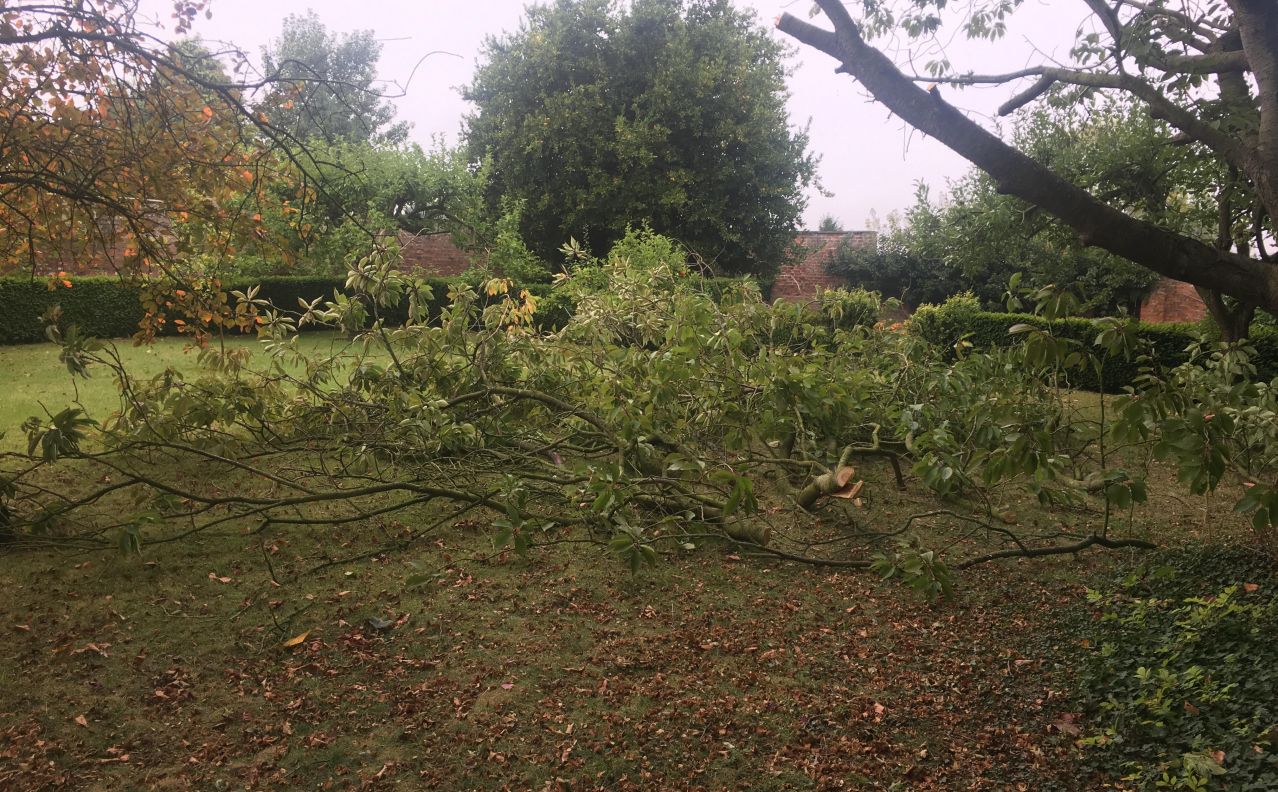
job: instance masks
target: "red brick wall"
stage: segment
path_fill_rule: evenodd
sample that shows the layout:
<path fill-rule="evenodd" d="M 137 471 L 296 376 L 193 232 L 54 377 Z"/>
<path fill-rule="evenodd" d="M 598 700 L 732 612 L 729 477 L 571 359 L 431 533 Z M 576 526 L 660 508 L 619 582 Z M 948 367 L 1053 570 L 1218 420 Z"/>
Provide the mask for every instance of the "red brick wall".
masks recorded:
<path fill-rule="evenodd" d="M 457 248 L 448 234 L 438 234 L 417 236 L 401 230 L 397 236 L 402 252 L 404 270 L 422 275 L 449 277 L 459 275 L 475 263 L 470 255 Z"/>
<path fill-rule="evenodd" d="M 125 241 L 122 224 L 113 225 L 104 221 L 100 226 L 98 234 L 63 240 L 37 240 L 34 274 L 38 276 L 50 276 L 64 271 L 72 275 L 114 275 L 125 269 L 137 267 L 143 271 L 155 272 L 154 268 L 141 266 L 137 258 L 138 252 L 136 242 Z M 10 248 L 7 253 L 16 253 L 19 264 L 14 271 L 0 274 L 28 275 L 33 273 L 28 257 L 25 238 L 11 241 L 17 249 Z M 170 253 L 175 252 L 170 239 Z"/>
<path fill-rule="evenodd" d="M 836 253 L 841 244 L 846 240 L 850 240 L 851 244 L 859 248 L 868 247 L 875 243 L 875 231 L 865 231 L 825 233 L 804 231 L 800 233 L 796 241 L 807 251 L 807 255 L 800 261 L 782 267 L 773 285 L 772 294 L 773 301 L 782 300 L 804 301 L 812 299 L 824 290 L 846 286 L 846 281 L 827 272 L 826 264 Z"/>
<path fill-rule="evenodd" d="M 1180 322 L 1196 322 L 1204 318 L 1207 314 L 1205 305 L 1191 284 L 1162 277 L 1154 286 L 1146 297 L 1142 300 L 1139 311 L 1140 321 L 1155 323 Z"/>

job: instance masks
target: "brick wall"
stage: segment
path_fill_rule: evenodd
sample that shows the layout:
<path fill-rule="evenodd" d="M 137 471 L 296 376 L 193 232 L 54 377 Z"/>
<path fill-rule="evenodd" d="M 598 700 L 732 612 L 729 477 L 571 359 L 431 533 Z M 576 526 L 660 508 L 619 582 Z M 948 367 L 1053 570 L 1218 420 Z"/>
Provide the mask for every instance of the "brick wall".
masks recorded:
<path fill-rule="evenodd" d="M 99 224 L 98 233 L 60 240 L 37 240 L 34 271 L 30 265 L 25 238 L 11 239 L 6 254 L 16 254 L 17 268 L 2 274 L 49 276 L 62 272 L 78 275 L 114 275 L 127 268 L 155 274 L 156 268 L 141 265 L 137 244 L 126 234 L 122 223 L 113 224 L 105 221 Z M 175 252 L 174 241 L 168 241 L 171 253 Z"/>
<path fill-rule="evenodd" d="M 806 250 L 806 255 L 802 260 L 782 267 L 773 285 L 772 294 L 773 300 L 807 301 L 820 294 L 823 290 L 847 286 L 846 280 L 828 273 L 825 266 L 837 252 L 841 244 L 846 240 L 859 249 L 875 245 L 875 231 L 861 231 L 826 233 L 805 231 L 799 234 L 796 241 Z"/>
<path fill-rule="evenodd" d="M 1140 321 L 1155 323 L 1178 322 L 1197 322 L 1207 315 L 1206 307 L 1193 286 L 1187 283 L 1162 277 L 1153 287 L 1147 296 L 1142 300 L 1139 311 Z"/>
<path fill-rule="evenodd" d="M 449 234 L 416 235 L 400 230 L 397 237 L 402 251 L 404 270 L 422 275 L 449 277 L 459 275 L 475 263 L 471 256 L 458 248 Z"/>

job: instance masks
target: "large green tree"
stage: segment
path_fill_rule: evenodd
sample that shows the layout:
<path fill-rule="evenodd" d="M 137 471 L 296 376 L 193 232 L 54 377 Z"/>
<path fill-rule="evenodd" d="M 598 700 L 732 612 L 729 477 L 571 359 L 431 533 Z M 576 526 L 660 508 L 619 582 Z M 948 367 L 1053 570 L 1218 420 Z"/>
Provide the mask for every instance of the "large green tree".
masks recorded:
<path fill-rule="evenodd" d="M 478 249 L 494 234 L 482 211 L 483 173 L 470 166 L 460 150 L 440 148 L 428 151 L 415 144 L 400 147 L 374 146 L 367 143 L 339 143 L 328 146 L 314 139 L 308 149 L 310 156 L 297 167 L 297 183 L 277 182 L 268 186 L 273 200 L 261 202 L 260 223 L 265 232 L 237 258 L 241 274 L 343 274 L 351 264 L 402 231 L 420 235 L 449 234 L 463 247 Z"/>
<path fill-rule="evenodd" d="M 804 201 L 803 190 L 813 180 L 815 160 L 807 151 L 807 134 L 788 126 L 783 50 L 749 13 L 735 9 L 727 0 L 640 0 L 624 5 L 608 0 L 559 0 L 551 5 L 529 8 L 527 19 L 515 33 L 488 39 L 474 80 L 464 94 L 477 108 L 466 120 L 469 150 L 489 168 L 488 205 L 496 215 L 503 199 L 523 202 L 521 232 L 534 252 L 549 259 L 570 236 L 605 250 L 632 225 L 645 224 L 684 243 L 718 271 L 769 273 L 786 257 Z"/>
<path fill-rule="evenodd" d="M 957 33 L 978 40 L 996 40 L 1006 33 L 1011 15 L 1022 4 L 1015 0 L 980 0 L 959 4 L 941 0 L 864 0 L 846 5 L 839 0 L 815 0 L 833 30 L 783 13 L 777 27 L 802 43 L 831 56 L 875 98 L 909 124 L 942 142 L 987 173 L 1001 192 L 1013 195 L 1057 217 L 1083 242 L 1199 288 L 1227 338 L 1243 334 L 1256 308 L 1278 311 L 1278 271 L 1267 248 L 1278 212 L 1278 4 L 1271 0 L 1082 0 L 1077 11 L 1088 15 L 1068 56 L 983 74 L 949 61 L 939 43 Z M 1010 114 L 1035 103 L 1057 101 L 1065 106 L 1083 96 L 1101 94 L 1131 102 L 1167 126 L 1156 142 L 1163 147 L 1189 146 L 1213 163 L 1219 220 L 1215 229 L 1188 228 L 1117 202 L 973 120 L 951 103 L 954 88 L 966 85 L 1015 86 L 999 113 Z"/>
<path fill-rule="evenodd" d="M 331 33 L 312 10 L 304 14 L 286 16 L 280 37 L 263 50 L 263 68 L 273 86 L 260 105 L 274 124 L 301 140 L 316 138 L 330 144 L 366 142 L 395 145 L 407 140 L 409 125 L 404 122 L 394 122 L 395 108 L 385 97 L 377 77 L 377 66 L 382 46 L 368 29 L 339 35 Z"/>

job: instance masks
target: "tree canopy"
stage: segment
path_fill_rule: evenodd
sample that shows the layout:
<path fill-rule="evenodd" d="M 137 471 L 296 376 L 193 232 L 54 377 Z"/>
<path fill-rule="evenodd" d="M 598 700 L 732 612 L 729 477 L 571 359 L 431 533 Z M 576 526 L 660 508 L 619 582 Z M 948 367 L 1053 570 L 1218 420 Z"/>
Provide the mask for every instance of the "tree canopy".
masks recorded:
<path fill-rule="evenodd" d="M 0 186 L 0 269 L 37 268 L 59 261 L 64 267 L 164 268 L 176 259 L 176 241 L 195 228 L 208 249 L 226 251 L 252 230 L 250 207 L 258 182 L 277 173 L 281 160 L 271 154 L 283 141 L 270 125 L 244 107 L 234 86 L 220 82 L 206 64 L 191 66 L 188 56 L 195 50 L 185 45 L 171 47 L 142 32 L 135 23 L 133 3 L 101 1 L 0 8 L 0 65 L 6 76 L 0 84 Z M 177 34 L 188 30 L 198 4 L 176 3 Z"/>
<path fill-rule="evenodd" d="M 818 231 L 824 233 L 839 233 L 844 231 L 842 224 L 838 218 L 832 215 L 827 214 L 822 217 L 818 226 Z"/>
<path fill-rule="evenodd" d="M 369 30 L 340 34 L 330 33 L 313 10 L 301 15 L 293 14 L 286 17 L 280 37 L 263 50 L 263 69 L 275 84 L 261 104 L 278 125 L 300 139 L 318 138 L 329 144 L 363 142 L 397 145 L 407 140 L 409 125 L 405 122 L 394 122 L 395 107 L 384 98 L 377 81 L 377 66 L 382 47 Z"/>
<path fill-rule="evenodd" d="M 328 46 L 322 78 L 277 84 L 276 75 L 248 79 L 242 51 L 213 52 L 196 38 L 166 41 L 138 26 L 135 3 L 99 0 L 92 2 L 0 8 L 0 66 L 8 76 L 0 86 L 0 114 L 7 120 L 0 132 L 0 270 L 48 274 L 60 269 L 168 276 L 166 288 L 192 295 L 195 282 L 244 271 L 289 271 L 312 253 L 327 261 L 365 253 L 378 242 L 377 232 L 396 225 L 418 232 L 464 213 L 453 205 L 478 206 L 472 176 L 461 158 L 372 145 L 364 138 L 326 144 L 299 120 L 323 119 L 363 70 L 370 80 L 378 48 L 367 35 L 344 38 L 292 36 L 272 64 L 283 72 L 300 67 L 298 58 Z M 187 34 L 203 3 L 177 2 L 173 34 Z M 367 110 L 392 112 L 377 100 L 354 112 Z M 340 84 L 336 100 L 318 89 Z M 373 115 L 382 138 L 394 135 L 386 126 Z M 254 106 L 249 100 L 265 91 L 266 99 Z M 348 93 L 364 102 L 366 91 Z"/>
<path fill-rule="evenodd" d="M 771 271 L 785 256 L 805 201 L 802 190 L 813 180 L 815 160 L 807 151 L 807 135 L 788 126 L 783 49 L 752 17 L 724 0 L 639 0 L 625 7 L 607 0 L 560 0 L 549 6 L 533 7 L 517 32 L 487 40 L 475 78 L 464 94 L 477 108 L 467 119 L 467 140 L 471 153 L 489 169 L 488 206 L 496 214 L 503 198 L 523 202 L 521 230 L 531 249 L 548 259 L 571 237 L 604 251 L 632 224 L 643 224 L 679 240 L 717 270 L 730 273 Z"/>
<path fill-rule="evenodd" d="M 1054 61 L 994 74 L 979 74 L 940 58 L 925 62 L 922 52 L 950 24 L 972 39 L 996 40 L 1006 33 L 1009 18 L 1019 4 L 1005 0 L 980 0 L 965 7 L 960 20 L 944 0 L 859 3 L 859 17 L 839 0 L 816 0 L 833 31 L 785 13 L 776 21 L 781 31 L 839 61 L 838 70 L 852 75 L 872 96 L 917 129 L 936 138 L 986 172 L 999 192 L 1015 196 L 1057 217 L 1087 245 L 1098 247 L 1167 276 L 1196 285 L 1229 336 L 1238 334 L 1256 307 L 1278 310 L 1278 272 L 1266 247 L 1278 207 L 1278 7 L 1269 0 L 1085 0 L 1090 11 L 1066 63 Z M 1009 85 L 1017 89 L 999 110 L 1004 116 L 1041 101 L 1066 107 L 1097 94 L 1132 103 L 1165 125 L 1154 142 L 1160 147 L 1187 146 L 1211 162 L 1218 224 L 1211 230 L 1177 224 L 1172 213 L 1155 215 L 1122 203 L 981 126 L 952 104 L 946 92 L 965 85 Z M 915 45 L 896 63 L 871 41 L 898 34 Z"/>

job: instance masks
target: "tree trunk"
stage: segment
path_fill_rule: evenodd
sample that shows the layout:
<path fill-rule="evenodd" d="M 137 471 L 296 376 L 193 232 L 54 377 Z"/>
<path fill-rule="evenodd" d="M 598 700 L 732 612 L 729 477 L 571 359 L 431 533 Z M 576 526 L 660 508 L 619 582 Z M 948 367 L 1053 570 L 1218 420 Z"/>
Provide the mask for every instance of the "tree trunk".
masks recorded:
<path fill-rule="evenodd" d="M 1247 60 L 1258 89 L 1260 121 L 1257 135 L 1244 143 L 1254 152 L 1243 172 L 1252 180 L 1257 194 L 1271 217 L 1278 216 L 1278 4 L 1271 0 L 1228 0 Z"/>
<path fill-rule="evenodd" d="M 1256 305 L 1240 302 L 1229 304 L 1219 292 L 1200 287 L 1196 289 L 1205 304 L 1208 312 L 1221 334 L 1221 340 L 1230 343 L 1249 338 L 1250 327 L 1256 310 Z"/>

